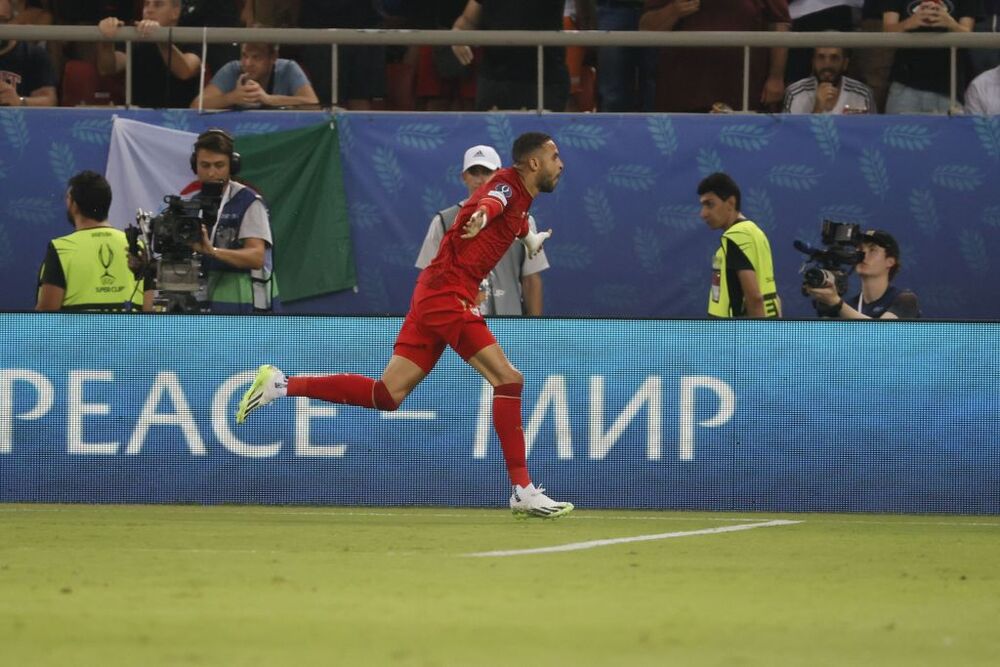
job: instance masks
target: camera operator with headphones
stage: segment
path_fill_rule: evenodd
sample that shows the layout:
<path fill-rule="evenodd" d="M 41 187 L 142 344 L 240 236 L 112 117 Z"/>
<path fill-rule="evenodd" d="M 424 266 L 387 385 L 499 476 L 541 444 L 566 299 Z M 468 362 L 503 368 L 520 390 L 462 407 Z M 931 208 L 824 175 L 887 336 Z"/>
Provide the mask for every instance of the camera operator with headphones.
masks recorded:
<path fill-rule="evenodd" d="M 842 299 L 833 284 L 815 288 L 803 287 L 804 291 L 816 301 L 817 311 L 821 316 L 848 319 L 919 319 L 921 315 L 916 295 L 911 291 L 899 289 L 891 284 L 901 267 L 899 246 L 893 236 L 884 230 L 869 230 L 861 235 L 858 248 L 864 256 L 855 268 L 862 284 L 860 295 L 846 300 Z"/>
<path fill-rule="evenodd" d="M 277 304 L 277 287 L 273 272 L 272 249 L 273 244 L 268 211 L 260 195 L 252 189 L 231 179 L 240 172 L 240 155 L 234 151 L 234 139 L 224 130 L 210 129 L 198 136 L 190 160 L 191 167 L 197 177 L 197 183 L 187 189 L 184 195 L 196 188 L 200 196 L 201 185 L 210 182 L 223 182 L 222 197 L 218 218 L 211 228 L 203 224 L 201 240 L 190 246 L 203 256 L 202 268 L 207 280 L 207 297 L 211 312 L 271 312 Z"/>

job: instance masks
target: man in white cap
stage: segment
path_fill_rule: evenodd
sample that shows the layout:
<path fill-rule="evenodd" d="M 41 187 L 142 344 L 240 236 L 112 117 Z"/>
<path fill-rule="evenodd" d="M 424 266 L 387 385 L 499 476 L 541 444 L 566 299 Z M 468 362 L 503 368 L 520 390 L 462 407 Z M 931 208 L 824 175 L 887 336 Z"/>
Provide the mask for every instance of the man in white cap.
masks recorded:
<path fill-rule="evenodd" d="M 484 281 L 481 287 L 479 308 L 483 315 L 541 316 L 543 309 L 543 290 L 540 272 L 550 267 L 543 249 L 535 257 L 529 258 L 522 243 L 514 242 L 506 253 Z M 461 177 L 467 188 L 469 195 L 491 178 L 494 172 L 502 166 L 500 157 L 493 147 L 485 145 L 478 145 L 470 148 L 465 152 Z M 438 212 L 432 218 L 415 265 L 423 270 L 436 256 L 443 236 L 454 222 L 464 201 Z M 535 220 L 529 214 L 529 227 L 532 232 L 537 232 Z"/>

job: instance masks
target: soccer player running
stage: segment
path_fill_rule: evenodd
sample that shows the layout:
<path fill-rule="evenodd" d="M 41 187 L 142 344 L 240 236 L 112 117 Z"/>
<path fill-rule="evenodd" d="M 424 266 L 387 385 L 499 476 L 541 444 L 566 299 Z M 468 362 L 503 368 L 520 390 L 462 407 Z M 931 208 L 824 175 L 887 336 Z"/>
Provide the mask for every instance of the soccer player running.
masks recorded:
<path fill-rule="evenodd" d="M 480 283 L 496 265 L 516 238 L 521 240 L 529 256 L 537 254 L 552 230 L 536 233 L 529 230 L 528 211 L 535 195 L 554 191 L 564 167 L 556 145 L 549 135 L 532 131 L 517 138 L 512 147 L 513 167 L 497 170 L 492 179 L 472 193 L 443 238 L 435 259 L 421 272 L 411 299 L 410 308 L 395 342 L 394 351 L 379 380 L 353 374 L 287 377 L 275 366 L 263 364 L 241 401 L 235 419 L 242 424 L 250 412 L 283 396 L 299 396 L 393 412 L 434 367 L 447 345 L 451 347 L 494 387 L 493 420 L 513 488 L 509 506 L 517 517 L 555 518 L 573 511 L 572 503 L 554 501 L 532 483 L 527 467 L 522 417 L 523 376 L 507 358 L 475 305 Z"/>

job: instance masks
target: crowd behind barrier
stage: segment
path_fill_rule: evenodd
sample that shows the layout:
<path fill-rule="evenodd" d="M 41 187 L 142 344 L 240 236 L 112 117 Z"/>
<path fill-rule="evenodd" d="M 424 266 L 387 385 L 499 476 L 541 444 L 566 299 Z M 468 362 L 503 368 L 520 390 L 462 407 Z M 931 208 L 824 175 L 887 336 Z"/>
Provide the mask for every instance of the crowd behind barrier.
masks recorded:
<path fill-rule="evenodd" d="M 648 111 L 693 112 L 744 110 L 838 113 L 919 112 L 960 111 L 971 82 L 982 77 L 971 93 L 974 113 L 992 113 L 999 105 L 1000 47 L 948 49 L 935 47 L 938 35 L 920 34 L 930 48 L 893 48 L 899 41 L 880 40 L 844 54 L 841 66 L 826 74 L 815 68 L 810 48 L 655 48 L 631 38 L 643 35 L 696 36 L 722 30 L 744 35 L 764 32 L 810 34 L 800 45 L 839 45 L 819 38 L 833 29 L 845 37 L 854 34 L 995 32 L 998 3 L 973 1 L 902 3 L 891 0 L 824 2 L 773 0 L 751 9 L 748 3 L 701 3 L 696 0 L 569 0 L 522 1 L 474 0 L 331 2 L 301 0 L 297 2 L 172 0 L 65 2 L 54 0 L 0 0 L 0 27 L 4 22 L 102 26 L 92 39 L 136 39 L 112 61 L 111 43 L 47 41 L 31 58 L 50 60 L 48 77 L 61 105 L 125 104 L 158 107 L 186 107 L 196 100 L 204 63 L 207 86 L 229 63 L 245 63 L 239 44 L 213 41 L 206 46 L 178 41 L 159 49 L 163 63 L 148 39 L 178 29 L 206 26 L 213 29 L 244 26 L 378 31 L 383 37 L 395 30 L 536 31 L 543 37 L 562 31 L 612 30 L 644 48 L 610 45 L 548 45 L 543 51 L 543 98 L 538 102 L 536 48 L 524 47 L 440 45 L 430 46 L 372 38 L 340 46 L 336 58 L 321 44 L 290 43 L 280 46 L 280 61 L 295 63 L 317 94 L 315 104 L 359 110 L 446 110 L 544 108 L 551 111 Z M 803 111 L 787 98 L 794 85 L 812 80 L 828 98 L 830 84 L 838 91 L 867 88 L 866 107 L 834 102 Z M 32 91 L 19 91 L 29 104 L 54 104 L 55 96 L 32 101 Z M 130 89 L 123 70 L 125 57 L 135 65 Z M 312 105 L 308 98 L 263 106 Z M 136 24 L 138 39 L 119 28 Z M 169 99 L 151 91 L 160 86 L 169 89 Z"/>

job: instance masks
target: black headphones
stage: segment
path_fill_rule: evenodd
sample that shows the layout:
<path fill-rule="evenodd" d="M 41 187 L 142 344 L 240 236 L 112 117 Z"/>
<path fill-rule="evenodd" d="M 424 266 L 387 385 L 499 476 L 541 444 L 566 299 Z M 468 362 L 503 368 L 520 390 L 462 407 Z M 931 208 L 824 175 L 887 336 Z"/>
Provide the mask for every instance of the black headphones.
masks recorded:
<path fill-rule="evenodd" d="M 235 147 L 235 142 L 232 136 L 226 131 L 221 129 L 214 128 L 205 131 L 198 136 L 193 149 L 190 159 L 190 165 L 193 172 L 197 175 L 197 152 L 199 148 L 205 148 L 198 145 L 202 140 L 214 135 L 222 138 L 228 141 L 231 147 Z M 232 148 L 227 154 L 230 160 L 230 177 L 234 177 L 238 175 L 241 167 L 241 155 Z"/>

